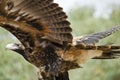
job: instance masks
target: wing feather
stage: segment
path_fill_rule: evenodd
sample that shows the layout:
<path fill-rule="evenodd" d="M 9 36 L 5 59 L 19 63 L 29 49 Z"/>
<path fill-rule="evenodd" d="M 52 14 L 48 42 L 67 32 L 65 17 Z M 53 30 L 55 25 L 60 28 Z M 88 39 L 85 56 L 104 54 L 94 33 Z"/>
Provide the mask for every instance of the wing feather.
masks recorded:
<path fill-rule="evenodd" d="M 98 42 L 99 42 L 99 40 L 104 38 L 112 34 L 113 33 L 114 33 L 119 30 L 120 30 L 120 26 L 119 25 L 117 26 L 112 28 L 108 30 L 102 32 L 96 33 L 86 36 L 79 38 L 75 40 L 77 43 L 78 44 L 85 43 L 83 44 L 89 45 L 93 45 Z"/>
<path fill-rule="evenodd" d="M 7 14 L 8 14 L 9 19 L 13 19 L 13 20 L 21 22 L 25 22 L 35 28 L 39 30 L 40 31 L 44 29 L 45 29 L 49 32 L 44 36 L 50 36 L 54 39 L 58 40 L 58 42 L 59 44 L 64 43 L 71 43 L 72 41 L 72 37 L 71 33 L 72 29 L 70 27 L 70 23 L 66 20 L 67 18 L 67 16 L 61 7 L 59 7 L 59 5 L 55 3 L 53 3 L 53 0 L 16 0 L 18 1 L 14 0 L 10 0 L 14 5 L 14 7 L 10 10 L 9 10 Z"/>

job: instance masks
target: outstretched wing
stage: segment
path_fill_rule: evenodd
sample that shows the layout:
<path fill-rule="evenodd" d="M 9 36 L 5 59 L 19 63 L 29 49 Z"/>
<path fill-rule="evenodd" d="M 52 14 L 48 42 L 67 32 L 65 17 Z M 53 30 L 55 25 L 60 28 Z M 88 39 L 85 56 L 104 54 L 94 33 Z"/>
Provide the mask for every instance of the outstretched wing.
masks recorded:
<path fill-rule="evenodd" d="M 53 3 L 53 0 L 2 0 L 0 3 L 0 16 L 2 17 L 0 22 L 1 26 L 5 28 L 15 35 L 21 42 L 29 41 L 32 46 L 31 41 L 33 40 L 24 40 L 22 34 L 24 30 L 24 35 L 26 34 L 29 35 L 25 31 L 32 32 L 32 33 L 37 32 L 42 36 L 39 37 L 41 37 L 57 43 L 60 44 L 67 43 L 71 43 L 72 41 L 72 37 L 71 32 L 72 30 L 69 25 L 71 24 L 66 20 L 67 16 L 66 15 L 63 11 L 61 7 L 57 6 L 59 5 L 55 3 Z M 26 39 L 31 36 L 25 36 L 27 37 Z M 21 28 L 19 31 L 19 28 L 20 26 Z M 38 31 L 42 32 L 40 34 Z M 10 26 L 12 27 L 10 30 Z M 17 30 L 16 32 L 16 28 L 17 26 Z M 3 22 L 2 20 L 3 17 Z M 22 28 L 21 26 L 23 26 Z"/>
<path fill-rule="evenodd" d="M 87 36 L 79 37 L 78 37 L 74 39 L 74 44 L 75 42 L 77 46 L 78 45 L 82 43 L 86 45 L 95 45 L 98 41 L 99 43 L 99 40 L 104 38 L 112 34 L 113 33 L 114 33 L 119 30 L 120 30 L 120 26 L 115 26 L 117 27 L 114 27 L 106 31 L 101 32 L 92 34 Z"/>
<path fill-rule="evenodd" d="M 97 59 L 112 59 L 120 57 L 120 52 L 119 54 L 120 50 L 120 46 L 109 46 L 111 45 L 99 46 L 95 45 L 95 42 L 96 44 L 99 40 L 104 38 L 117 31 L 120 30 L 120 26 L 117 26 L 113 28 L 106 31 L 101 32 L 97 33 L 87 36 L 80 38 L 79 37 L 74 40 L 76 44 L 72 45 L 68 45 L 70 46 L 66 49 L 66 53 L 63 57 L 64 60 L 73 61 L 74 61 L 79 64 L 83 64 L 88 60 L 92 58 Z"/>

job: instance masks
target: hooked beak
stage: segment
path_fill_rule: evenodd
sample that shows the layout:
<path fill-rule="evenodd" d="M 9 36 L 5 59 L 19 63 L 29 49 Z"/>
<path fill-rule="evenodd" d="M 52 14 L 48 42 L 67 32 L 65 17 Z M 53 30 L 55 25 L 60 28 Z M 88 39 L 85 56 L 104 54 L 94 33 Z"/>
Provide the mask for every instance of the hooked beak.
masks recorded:
<path fill-rule="evenodd" d="M 7 44 L 6 49 L 13 50 L 17 48 L 12 42 L 11 44 Z"/>

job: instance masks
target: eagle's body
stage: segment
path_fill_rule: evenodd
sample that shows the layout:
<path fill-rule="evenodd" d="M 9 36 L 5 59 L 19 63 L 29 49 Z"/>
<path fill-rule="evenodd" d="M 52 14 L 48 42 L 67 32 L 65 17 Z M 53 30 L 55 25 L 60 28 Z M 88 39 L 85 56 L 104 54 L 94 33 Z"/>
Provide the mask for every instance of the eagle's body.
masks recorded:
<path fill-rule="evenodd" d="M 55 3 L 53 3 L 53 0 L 1 0 L 0 3 L 0 26 L 4 28 L 10 32 L 15 36 L 16 36 L 21 43 L 22 44 L 10 44 L 6 47 L 20 54 L 29 62 L 39 68 L 40 72 L 38 73 L 39 75 L 39 80 L 53 80 L 54 78 L 57 80 L 69 80 L 68 74 L 68 70 L 78 68 L 87 61 L 92 58 L 99 59 L 111 59 L 116 58 L 120 56 L 119 53 L 120 46 L 95 46 L 95 42 L 96 43 L 101 39 L 108 36 L 113 33 L 119 30 L 120 26 L 115 27 L 106 31 L 105 31 L 80 38 L 79 37 L 74 39 L 73 38 L 71 34 L 72 29 L 69 27 L 70 23 L 66 20 L 67 16 L 66 15 L 63 11 L 61 7 L 57 6 L 59 5 Z"/>

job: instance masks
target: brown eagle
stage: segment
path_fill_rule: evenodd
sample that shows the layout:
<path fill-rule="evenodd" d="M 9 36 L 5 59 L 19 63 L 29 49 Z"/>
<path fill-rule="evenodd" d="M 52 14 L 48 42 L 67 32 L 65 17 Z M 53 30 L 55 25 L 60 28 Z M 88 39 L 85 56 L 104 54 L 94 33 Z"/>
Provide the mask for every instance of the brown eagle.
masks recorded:
<path fill-rule="evenodd" d="M 0 27 L 4 28 L 13 34 L 21 43 L 16 43 L 8 44 L 6 47 L 11 50 L 12 50 L 22 55 L 27 61 L 36 66 L 40 70 L 38 74 L 39 80 L 69 80 L 68 71 L 68 70 L 78 68 L 88 60 L 92 58 L 95 59 L 111 59 L 118 58 L 120 55 L 120 46 L 111 46 L 107 45 L 103 46 L 102 45 L 97 46 L 95 45 L 100 39 L 104 38 L 117 31 L 120 30 L 120 26 L 117 26 L 109 30 L 97 33 L 82 37 L 78 37 L 74 38 L 71 34 L 72 29 L 70 27 L 70 23 L 66 20 L 67 18 L 66 14 L 64 13 L 62 8 L 57 4 L 52 1 L 54 0 L 0 0 Z"/>

